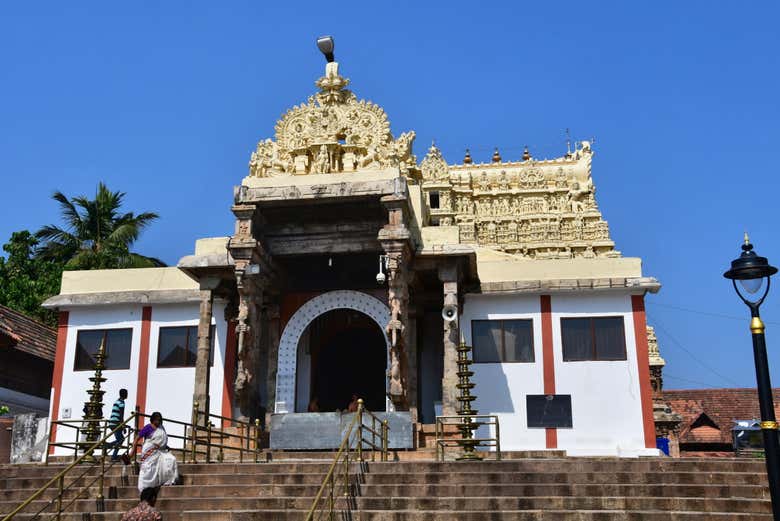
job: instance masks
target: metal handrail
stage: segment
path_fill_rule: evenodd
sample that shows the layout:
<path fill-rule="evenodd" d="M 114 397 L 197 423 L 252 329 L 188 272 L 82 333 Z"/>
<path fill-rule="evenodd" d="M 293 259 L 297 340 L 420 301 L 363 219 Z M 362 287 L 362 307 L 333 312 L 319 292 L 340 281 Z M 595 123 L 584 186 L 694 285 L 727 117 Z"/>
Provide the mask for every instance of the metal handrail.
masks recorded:
<path fill-rule="evenodd" d="M 211 463 L 211 448 L 220 449 L 216 460 L 220 462 L 224 460 L 224 450 L 239 451 L 239 462 L 243 462 L 244 454 L 248 453 L 254 457 L 254 462 L 258 463 L 261 450 L 261 428 L 259 418 L 252 423 L 207 412 L 199 409 L 199 402 L 193 402 L 192 421 L 190 425 L 192 461 L 196 461 L 196 448 L 199 438 L 199 431 L 206 431 L 206 447 L 205 454 L 207 463 Z M 233 434 L 219 429 L 215 433 L 211 418 L 221 421 L 224 429 L 225 424 L 234 424 L 242 429 L 247 435 Z M 238 446 L 212 442 L 214 435 L 223 438 L 240 440 Z"/>
<path fill-rule="evenodd" d="M 106 467 L 106 454 L 109 448 L 116 447 L 108 440 L 120 430 L 128 429 L 128 435 L 123 442 L 135 462 L 137 455 L 138 436 L 143 419 L 152 417 L 142 412 L 137 408 L 126 420 L 115 426 L 108 420 L 101 420 L 101 431 L 105 433 L 101 439 L 91 445 L 79 439 L 84 424 L 92 420 L 56 420 L 51 422 L 49 440 L 56 425 L 76 430 L 75 442 L 49 441 L 44 461 L 48 465 L 51 449 L 58 448 L 74 449 L 73 461 L 0 521 L 9 521 L 28 506 L 56 483 L 59 492 L 35 514 L 32 519 L 36 519 L 56 501 L 57 509 L 55 519 L 59 520 L 62 513 L 83 495 L 95 482 L 100 481 L 97 498 L 99 512 L 104 510 L 104 500 L 103 491 L 106 471 L 113 467 L 113 462 Z M 217 415 L 201 413 L 195 401 L 193 409 L 193 424 L 166 418 L 166 423 L 184 426 L 184 435 L 168 434 L 168 439 L 178 439 L 184 441 L 181 448 L 170 448 L 168 450 L 181 452 L 183 462 L 187 462 L 187 456 L 191 455 L 191 462 L 198 463 L 198 455 L 205 455 L 206 463 L 211 463 L 211 449 L 219 449 L 218 461 L 222 462 L 224 450 L 238 451 L 241 462 L 246 452 L 253 454 L 255 463 L 259 461 L 261 434 L 259 419 L 254 424 Z M 214 434 L 210 418 L 214 418 L 236 424 L 244 430 L 246 435 L 233 434 L 218 430 L 216 436 L 223 438 L 236 438 L 242 441 L 236 446 L 211 442 Z M 63 495 L 70 490 L 96 466 L 100 466 L 100 472 L 90 481 L 82 486 L 81 490 L 67 504 L 63 505 Z M 101 447 L 103 454 L 99 461 L 88 467 L 65 487 L 65 477 L 80 463 L 90 463 L 94 451 Z M 199 430 L 204 430 L 207 435 L 205 444 L 198 438 Z M 207 426 L 201 427 L 197 423 L 201 419 L 205 420 Z M 79 451 L 83 451 L 82 456 L 78 456 Z M 204 450 L 198 449 L 205 445 Z"/>
<path fill-rule="evenodd" d="M 64 478 L 74 467 L 86 461 L 93 456 L 94 451 L 102 446 L 103 450 L 105 456 L 107 440 L 119 430 L 125 428 L 130 420 L 135 418 L 136 414 L 132 413 L 127 419 L 115 427 L 104 437 L 87 448 L 82 456 L 78 458 L 52 478 L 48 482 L 35 492 L 31 496 L 3 518 L 2 521 L 10 521 L 15 516 L 39 497 L 56 482 L 58 489 L 58 494 L 42 509 L 32 518 L 35 519 L 56 499 L 57 503 L 57 510 L 55 519 L 59 520 L 61 516 L 63 509 L 69 507 L 75 499 L 63 508 L 62 501 L 62 497 L 65 492 L 71 489 L 74 484 L 87 473 L 85 472 L 70 484 L 66 487 L 64 484 Z M 98 509 L 102 507 L 105 470 L 105 457 L 102 456 L 100 464 L 101 470 L 97 478 L 99 478 Z M 95 481 L 94 480 L 84 487 L 88 489 Z M 81 491 L 76 497 L 80 497 Z M 91 470 L 91 467 L 86 470 Z"/>
<path fill-rule="evenodd" d="M 445 438 L 445 427 L 449 425 L 455 427 L 463 423 L 466 418 L 470 418 L 472 424 L 478 426 L 495 426 L 495 436 L 483 438 L 470 438 L 475 447 L 480 447 L 495 448 L 496 459 L 501 461 L 500 432 L 499 419 L 497 415 L 453 415 L 449 416 L 437 416 L 435 426 L 436 461 L 444 461 L 446 447 L 462 446 L 463 442 L 462 438 Z"/>
<path fill-rule="evenodd" d="M 351 422 L 328 471 L 307 514 L 306 521 L 313 521 L 318 508 L 327 490 L 328 498 L 327 510 L 329 514 L 329 519 L 333 519 L 334 508 L 335 504 L 334 491 L 343 484 L 343 497 L 348 509 L 354 504 L 354 498 L 362 479 L 366 464 L 363 458 L 363 446 L 367 445 L 372 448 L 372 462 L 377 450 L 381 451 L 381 461 L 387 461 L 389 429 L 387 420 L 380 420 L 376 415 L 365 409 L 363 399 L 358 399 L 358 408 Z M 353 487 L 350 478 L 350 460 L 358 465 Z M 341 474 L 343 483 L 337 486 L 336 479 L 343 463 L 343 470 Z M 372 423 L 371 428 L 363 424 L 364 415 L 368 416 Z M 372 438 L 370 442 L 363 437 L 363 430 L 371 432 Z M 376 431 L 376 421 L 380 424 L 381 432 Z M 380 436 L 380 445 L 376 444 L 375 436 Z M 350 457 L 354 449 L 357 458 Z M 357 425 L 357 432 L 352 435 Z"/>

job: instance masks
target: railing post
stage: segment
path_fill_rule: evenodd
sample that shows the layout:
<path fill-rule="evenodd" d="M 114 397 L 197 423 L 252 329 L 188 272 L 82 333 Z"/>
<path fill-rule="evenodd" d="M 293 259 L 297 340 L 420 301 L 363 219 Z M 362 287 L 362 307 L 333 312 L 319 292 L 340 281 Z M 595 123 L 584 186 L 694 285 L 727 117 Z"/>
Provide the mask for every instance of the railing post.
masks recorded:
<path fill-rule="evenodd" d="M 361 464 L 363 461 L 362 451 L 363 439 L 363 413 L 364 403 L 363 399 L 358 399 L 357 416 L 357 420 L 358 430 L 357 435 L 358 441 L 357 450 L 358 456 L 358 460 Z"/>
<path fill-rule="evenodd" d="M 260 418 L 256 418 L 254 424 L 255 422 L 255 439 L 254 456 L 254 460 L 256 464 L 259 461 L 260 443 Z"/>
<path fill-rule="evenodd" d="M 136 405 L 135 410 L 135 436 L 132 442 L 133 463 L 135 464 L 137 461 L 137 449 L 138 435 L 142 429 L 141 424 L 143 420 L 140 411 L 140 407 Z"/>
<path fill-rule="evenodd" d="M 62 497 L 64 489 L 64 474 L 58 480 L 58 486 L 57 507 L 57 511 L 56 518 L 58 521 L 61 519 L 62 505 Z"/>
<path fill-rule="evenodd" d="M 53 448 L 52 443 L 52 435 L 55 423 L 50 418 L 49 427 L 49 432 L 47 440 L 46 452 L 45 457 L 45 465 L 48 465 L 49 461 L 49 457 L 50 451 Z"/>
<path fill-rule="evenodd" d="M 382 423 L 382 457 L 381 461 L 387 462 L 388 460 L 389 431 L 388 419 L 384 419 Z"/>
<path fill-rule="evenodd" d="M 104 494 L 103 495 L 104 485 L 105 467 L 105 463 L 107 452 L 106 443 L 103 443 L 102 449 L 101 460 L 101 465 L 98 488 L 98 493 L 96 503 L 96 509 L 99 513 L 105 511 Z M 106 437 L 105 432 L 101 439 L 105 439 Z"/>
<path fill-rule="evenodd" d="M 495 433 L 497 449 L 497 460 L 501 461 L 500 433 L 499 420 L 497 416 L 494 417 L 496 426 Z"/>
<path fill-rule="evenodd" d="M 192 443 L 191 450 L 191 460 L 194 464 L 197 460 L 197 431 L 199 410 L 198 409 L 199 405 L 197 401 L 193 401 L 193 406 L 191 432 Z"/>
<path fill-rule="evenodd" d="M 73 461 L 75 462 L 78 458 L 78 451 L 80 443 L 80 428 L 78 422 L 76 425 L 76 438 L 74 446 L 74 457 Z"/>
<path fill-rule="evenodd" d="M 206 446 L 207 444 L 206 453 L 206 463 L 211 463 L 210 455 L 212 436 L 212 426 L 210 421 L 206 420 L 207 430 L 207 439 Z"/>

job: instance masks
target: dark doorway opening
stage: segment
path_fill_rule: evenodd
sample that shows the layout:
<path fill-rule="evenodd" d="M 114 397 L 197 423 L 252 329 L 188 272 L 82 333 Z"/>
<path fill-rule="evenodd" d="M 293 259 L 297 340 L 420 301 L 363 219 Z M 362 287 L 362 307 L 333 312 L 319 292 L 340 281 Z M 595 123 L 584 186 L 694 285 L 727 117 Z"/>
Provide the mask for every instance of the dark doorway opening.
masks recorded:
<path fill-rule="evenodd" d="M 316 398 L 320 412 L 330 412 L 347 409 L 353 394 L 363 399 L 366 407 L 372 411 L 384 411 L 386 407 L 385 397 L 387 352 L 384 332 L 380 328 L 369 316 L 357 311 L 346 309 L 339 309 L 324 313 L 315 319 L 309 326 L 309 346 L 311 357 L 311 372 L 310 401 Z"/>

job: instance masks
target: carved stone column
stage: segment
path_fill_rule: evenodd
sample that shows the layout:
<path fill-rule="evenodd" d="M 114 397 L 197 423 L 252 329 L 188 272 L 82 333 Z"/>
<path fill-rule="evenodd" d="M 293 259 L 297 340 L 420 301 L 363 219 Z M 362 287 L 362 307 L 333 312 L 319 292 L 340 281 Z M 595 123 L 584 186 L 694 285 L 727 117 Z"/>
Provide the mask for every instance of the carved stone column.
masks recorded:
<path fill-rule="evenodd" d="M 239 299 L 238 303 L 237 344 L 237 368 L 234 386 L 236 401 L 241 413 L 241 418 L 253 420 L 260 416 L 260 343 L 262 339 L 262 323 L 261 314 L 266 286 L 273 275 L 270 258 L 265 252 L 262 244 L 255 236 L 257 223 L 262 221 L 253 205 L 237 205 L 232 208 L 237 219 L 234 236 L 230 239 L 228 247 L 235 263 L 235 274 Z"/>
<path fill-rule="evenodd" d="M 212 342 L 212 325 L 213 291 L 219 283 L 218 279 L 208 277 L 200 280 L 200 305 L 195 372 L 195 382 L 193 400 L 198 402 L 199 410 L 206 413 L 206 415 L 199 415 L 205 425 L 207 415 L 210 411 L 210 354 Z"/>
<path fill-rule="evenodd" d="M 457 350 L 460 335 L 459 320 L 449 322 L 445 320 L 443 324 L 443 368 L 442 391 L 442 415 L 455 415 L 457 410 L 457 390 L 456 385 L 458 381 Z M 443 307 L 450 306 L 458 307 L 458 285 L 458 272 L 456 264 L 439 268 L 439 277 L 443 284 Z"/>
<path fill-rule="evenodd" d="M 241 413 L 241 419 L 253 420 L 259 416 L 259 398 L 257 377 L 259 376 L 260 364 L 261 319 L 260 313 L 263 297 L 262 291 L 251 277 L 248 281 L 246 276 L 237 277 L 239 297 L 237 332 L 237 362 L 236 379 L 234 385 L 236 401 Z"/>
<path fill-rule="evenodd" d="M 396 410 L 409 410 L 409 399 L 407 381 L 408 362 L 406 348 L 409 344 L 408 339 L 409 330 L 407 316 L 408 312 L 410 265 L 412 257 L 411 236 L 405 222 L 405 211 L 409 201 L 401 194 L 382 197 L 382 202 L 388 210 L 388 223 L 379 231 L 378 238 L 387 256 L 388 282 L 388 300 L 391 316 L 386 328 L 386 332 L 390 341 L 390 366 L 388 372 L 389 396 Z"/>

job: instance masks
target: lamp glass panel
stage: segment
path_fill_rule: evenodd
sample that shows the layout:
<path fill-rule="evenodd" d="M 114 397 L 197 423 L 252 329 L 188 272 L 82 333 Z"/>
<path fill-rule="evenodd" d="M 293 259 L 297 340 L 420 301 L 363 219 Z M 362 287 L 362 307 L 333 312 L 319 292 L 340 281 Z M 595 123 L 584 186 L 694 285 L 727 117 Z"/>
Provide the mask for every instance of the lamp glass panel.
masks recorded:
<path fill-rule="evenodd" d="M 750 279 L 743 279 L 738 281 L 745 291 L 751 294 L 755 294 L 760 290 L 763 285 L 764 278 Z"/>

